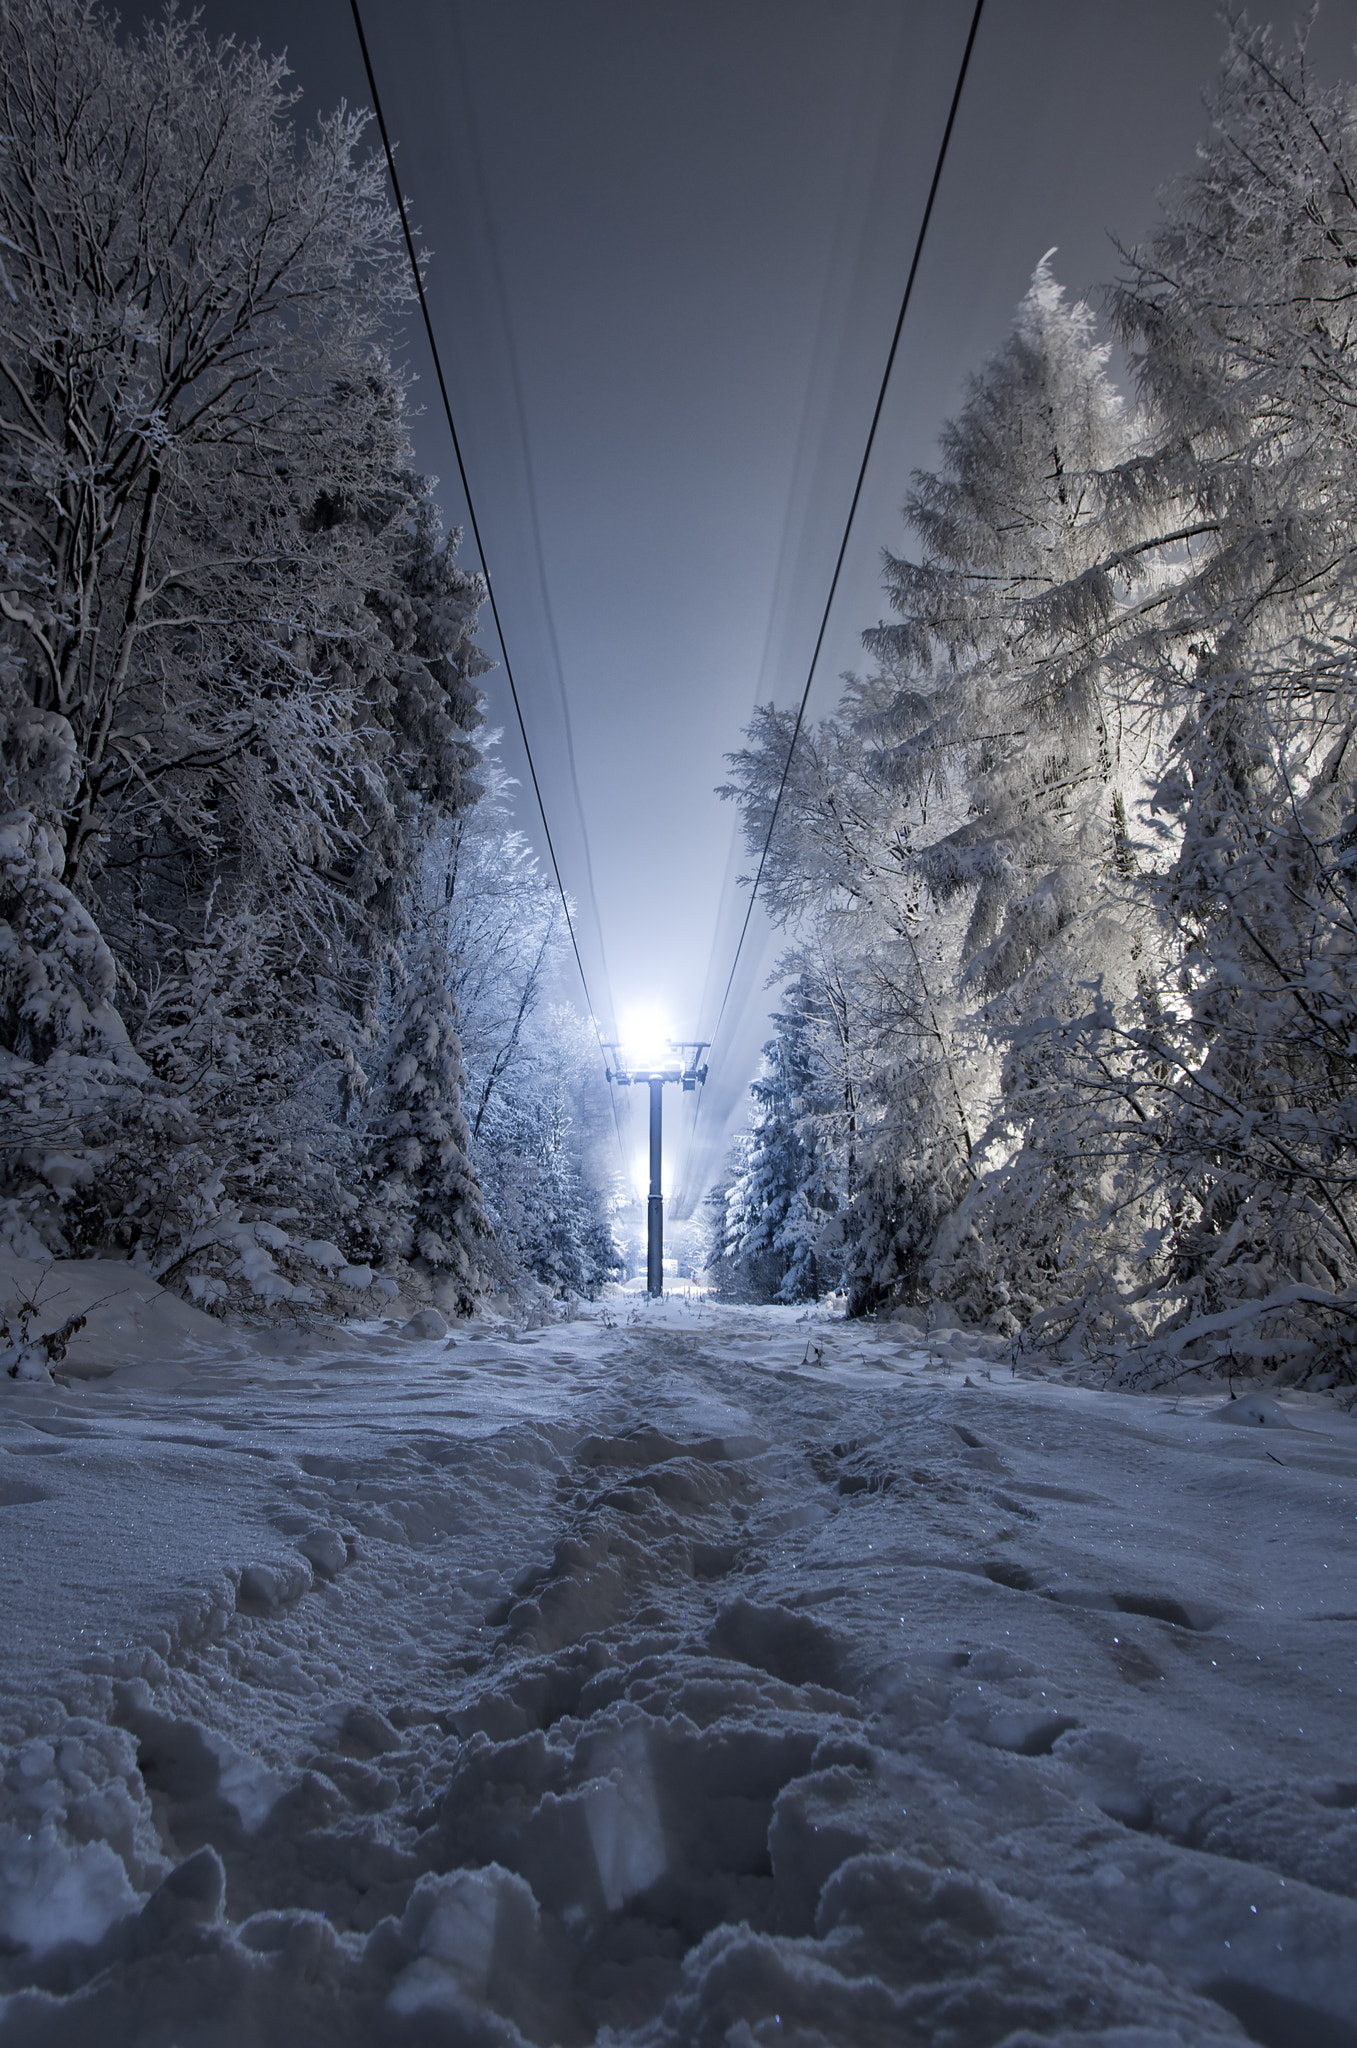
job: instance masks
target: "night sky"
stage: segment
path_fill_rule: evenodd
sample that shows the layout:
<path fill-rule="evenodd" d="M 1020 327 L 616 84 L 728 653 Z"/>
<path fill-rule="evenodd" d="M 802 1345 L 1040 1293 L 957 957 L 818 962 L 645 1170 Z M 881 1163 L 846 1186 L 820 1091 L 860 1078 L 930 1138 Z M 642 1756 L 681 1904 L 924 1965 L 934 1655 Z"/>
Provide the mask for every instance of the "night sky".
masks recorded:
<path fill-rule="evenodd" d="M 594 999 L 604 1029 L 637 1005 L 660 1005 L 680 1035 L 710 1035 L 744 911 L 734 813 L 712 793 L 756 700 L 799 701 L 972 11 L 963 0 L 367 0 L 365 27 L 411 213 L 431 254 L 428 294 L 515 674 Z M 862 664 L 857 635 L 880 616 L 879 550 L 903 545 L 899 510 L 912 468 L 934 462 L 937 430 L 1006 326 L 1043 252 L 1072 293 L 1095 292 L 1155 217 L 1155 189 L 1190 166 L 1223 36 L 1215 0 L 988 0 L 809 716 L 830 711 L 841 671 Z M 204 25 L 289 52 L 304 122 L 339 99 L 369 103 L 348 0 L 207 0 Z M 778 940 L 756 918 L 713 1065 L 683 1206 L 710 1176 L 758 1061 Z M 416 446 L 453 526 L 466 518 L 422 331 L 411 325 L 408 357 L 420 374 Z M 1329 0 L 1310 42 L 1319 75 L 1351 74 L 1357 0 Z M 487 679 L 490 724 L 505 727 L 504 760 L 527 783 L 502 670 Z M 520 790 L 521 824 L 542 844 L 530 791 Z"/>

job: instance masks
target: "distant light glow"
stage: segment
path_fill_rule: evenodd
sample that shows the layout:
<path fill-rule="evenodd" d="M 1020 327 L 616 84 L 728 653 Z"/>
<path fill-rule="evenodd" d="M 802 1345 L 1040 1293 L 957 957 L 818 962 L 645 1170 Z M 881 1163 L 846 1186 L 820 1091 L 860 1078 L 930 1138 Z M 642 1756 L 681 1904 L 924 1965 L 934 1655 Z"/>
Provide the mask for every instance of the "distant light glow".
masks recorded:
<path fill-rule="evenodd" d="M 621 1021 L 621 1049 L 628 1068 L 634 1072 L 675 1064 L 676 1056 L 670 1045 L 671 1028 L 662 1011 L 656 1005 L 626 1011 Z"/>
<path fill-rule="evenodd" d="M 649 1178 L 648 1153 L 638 1152 L 631 1158 L 630 1177 L 634 1199 L 639 1203 L 644 1203 L 649 1196 Z M 666 1201 L 672 1198 L 675 1189 L 676 1169 L 667 1149 L 663 1161 L 661 1193 Z"/>

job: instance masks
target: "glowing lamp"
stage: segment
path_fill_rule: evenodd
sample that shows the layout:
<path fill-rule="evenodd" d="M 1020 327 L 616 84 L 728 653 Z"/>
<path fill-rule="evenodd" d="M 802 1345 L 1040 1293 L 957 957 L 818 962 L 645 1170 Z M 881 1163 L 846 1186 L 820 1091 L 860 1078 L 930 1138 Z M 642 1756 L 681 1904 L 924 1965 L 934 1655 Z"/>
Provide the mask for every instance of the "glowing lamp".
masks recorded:
<path fill-rule="evenodd" d="M 644 1074 L 674 1065 L 675 1059 L 668 1023 L 657 1006 L 629 1011 L 624 1017 L 620 1050 L 623 1064 L 634 1074 Z"/>

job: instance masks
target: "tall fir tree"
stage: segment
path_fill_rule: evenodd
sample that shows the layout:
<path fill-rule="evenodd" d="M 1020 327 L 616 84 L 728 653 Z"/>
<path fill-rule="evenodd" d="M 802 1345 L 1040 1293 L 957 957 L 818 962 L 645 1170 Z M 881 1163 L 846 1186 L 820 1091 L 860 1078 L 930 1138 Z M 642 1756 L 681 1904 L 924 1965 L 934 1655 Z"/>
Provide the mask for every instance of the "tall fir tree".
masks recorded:
<path fill-rule="evenodd" d="M 365 1219 L 388 1257 L 417 1258 L 452 1283 L 458 1312 L 469 1313 L 475 1301 L 477 1242 L 488 1234 L 479 1189 L 468 1157 L 470 1133 L 459 1104 L 464 1080 L 456 1008 L 449 986 L 450 962 L 438 936 L 426 936 L 419 945 L 397 1004 L 398 1022 L 390 1037 L 389 1074 L 370 1112 L 370 1165 L 379 1178 L 380 1199 Z"/>

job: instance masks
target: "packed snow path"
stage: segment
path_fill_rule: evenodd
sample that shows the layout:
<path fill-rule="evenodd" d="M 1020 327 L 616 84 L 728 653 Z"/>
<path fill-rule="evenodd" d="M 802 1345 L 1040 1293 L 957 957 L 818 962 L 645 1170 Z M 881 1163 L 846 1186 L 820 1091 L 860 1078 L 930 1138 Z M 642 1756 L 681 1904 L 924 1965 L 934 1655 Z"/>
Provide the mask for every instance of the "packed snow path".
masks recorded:
<path fill-rule="evenodd" d="M 876 1332 L 814 1314 L 625 1303 L 611 1316 L 514 1335 L 478 1324 L 447 1343 L 403 1339 L 377 1325 L 291 1357 L 185 1358 L 66 1387 L 6 1385 L 0 1400 L 4 1779 L 0 1888 L 0 2041 L 4 2048 L 309 2048 L 309 2044 L 653 2044 L 653 2048 L 1019 2044 L 1024 2042 L 1357 2044 L 1357 1423 L 1326 1400 L 1135 1399 L 1020 1378 L 959 1339 L 930 1350 L 896 1325 Z"/>

